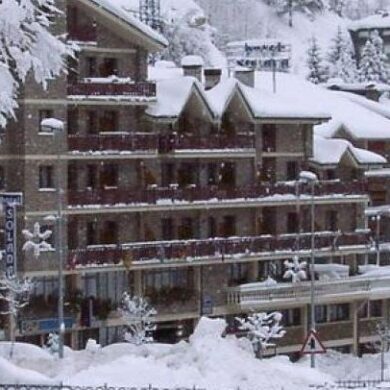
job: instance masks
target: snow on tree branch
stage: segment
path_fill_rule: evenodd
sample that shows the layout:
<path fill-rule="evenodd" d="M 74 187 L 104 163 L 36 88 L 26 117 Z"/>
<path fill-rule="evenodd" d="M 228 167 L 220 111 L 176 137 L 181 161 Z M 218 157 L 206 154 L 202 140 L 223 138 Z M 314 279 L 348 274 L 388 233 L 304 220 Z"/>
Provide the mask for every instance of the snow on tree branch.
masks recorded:
<path fill-rule="evenodd" d="M 15 279 L 8 279 L 3 276 L 0 280 L 0 300 L 5 301 L 8 305 L 8 309 L 4 312 L 0 312 L 1 315 L 6 315 L 10 314 L 16 317 L 20 309 L 28 305 L 30 292 L 32 288 L 33 284 L 30 280 L 26 278 L 21 280 Z"/>
<path fill-rule="evenodd" d="M 259 313 L 255 313 L 249 316 L 245 319 L 237 317 L 236 319 L 239 323 L 239 329 L 247 332 L 247 337 L 251 342 L 255 351 L 258 351 L 261 355 L 267 348 L 276 345 L 270 342 L 272 340 L 281 338 L 287 333 L 280 324 L 283 315 L 279 312 L 273 312 L 268 314 L 264 312 Z"/>
<path fill-rule="evenodd" d="M 55 6 L 55 0 L 1 0 L 0 5 L 0 127 L 5 127 L 8 118 L 12 117 L 17 106 L 17 97 L 19 89 L 26 79 L 27 75 L 31 73 L 35 81 L 46 87 L 47 81 L 56 77 L 64 70 L 65 57 L 73 52 L 64 42 L 49 31 L 54 17 L 58 17 L 61 13 Z"/>
<path fill-rule="evenodd" d="M 155 321 L 155 317 L 157 313 L 155 309 L 149 305 L 148 301 L 145 298 L 137 296 L 132 296 L 126 292 L 122 296 L 121 305 L 119 309 L 126 326 L 127 330 L 124 336 L 125 341 L 137 345 L 153 342 L 152 332 L 156 329 Z"/>

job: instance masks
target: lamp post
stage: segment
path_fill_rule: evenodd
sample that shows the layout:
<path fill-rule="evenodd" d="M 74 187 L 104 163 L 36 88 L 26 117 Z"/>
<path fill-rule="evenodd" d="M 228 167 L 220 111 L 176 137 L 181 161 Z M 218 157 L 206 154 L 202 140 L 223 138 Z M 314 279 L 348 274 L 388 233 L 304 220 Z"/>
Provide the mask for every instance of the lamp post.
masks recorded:
<path fill-rule="evenodd" d="M 57 169 L 56 182 L 57 204 L 56 229 L 57 247 L 58 277 L 59 288 L 58 299 L 58 321 L 59 343 L 59 357 L 61 360 L 64 356 L 64 335 L 65 331 L 64 314 L 64 287 L 63 264 L 63 244 L 62 240 L 63 236 L 62 211 L 62 195 L 63 191 L 61 188 L 61 135 L 64 130 L 64 123 L 58 119 L 52 118 L 46 118 L 41 123 L 41 127 L 45 132 L 53 133 L 56 138 L 57 156 Z"/>
<path fill-rule="evenodd" d="M 306 171 L 302 171 L 299 175 L 299 181 L 303 183 L 310 184 L 311 190 L 311 248 L 310 271 L 310 330 L 314 332 L 316 331 L 315 314 L 315 272 L 314 268 L 315 264 L 315 252 L 314 254 L 315 246 L 315 203 L 314 192 L 315 186 L 318 181 L 317 175 L 312 172 Z M 315 354 L 311 353 L 311 368 L 315 368 Z"/>

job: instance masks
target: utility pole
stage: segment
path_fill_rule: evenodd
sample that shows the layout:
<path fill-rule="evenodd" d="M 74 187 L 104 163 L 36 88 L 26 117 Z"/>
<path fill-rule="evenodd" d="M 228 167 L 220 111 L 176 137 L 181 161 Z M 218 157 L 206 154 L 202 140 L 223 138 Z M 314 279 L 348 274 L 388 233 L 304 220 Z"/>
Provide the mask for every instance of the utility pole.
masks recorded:
<path fill-rule="evenodd" d="M 376 329 L 378 334 L 380 338 L 381 346 L 381 374 L 380 379 L 382 382 L 386 379 L 384 377 L 385 367 L 385 352 L 388 346 L 388 344 L 390 340 L 390 332 L 389 328 L 387 324 L 383 322 L 379 323 L 378 322 Z"/>

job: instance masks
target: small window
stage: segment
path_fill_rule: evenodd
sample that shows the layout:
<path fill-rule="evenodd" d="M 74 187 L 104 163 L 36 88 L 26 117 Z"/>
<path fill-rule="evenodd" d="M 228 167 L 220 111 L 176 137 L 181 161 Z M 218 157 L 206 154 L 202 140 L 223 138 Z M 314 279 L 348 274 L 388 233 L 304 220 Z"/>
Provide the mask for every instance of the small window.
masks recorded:
<path fill-rule="evenodd" d="M 53 118 L 53 110 L 49 109 L 42 109 L 44 110 L 39 110 L 39 125 L 38 123 L 39 132 L 45 132 L 41 125 L 42 121 L 45 119 L 49 118 Z"/>
<path fill-rule="evenodd" d="M 39 169 L 39 188 L 42 189 L 51 189 L 55 187 L 53 173 L 53 166 L 40 166 Z"/>
<path fill-rule="evenodd" d="M 297 326 L 301 325 L 301 311 L 298 307 L 293 309 L 288 309 L 284 310 L 281 312 L 282 316 L 282 325 L 286 327 L 293 326 Z"/>
<path fill-rule="evenodd" d="M 291 212 L 293 213 L 288 213 L 287 218 L 287 233 L 291 234 L 296 233 L 298 232 L 298 228 L 299 224 L 298 215 L 296 212 Z"/>
<path fill-rule="evenodd" d="M 104 164 L 101 176 L 101 184 L 103 188 L 108 187 L 117 187 L 118 185 L 118 180 L 119 172 L 118 165 L 116 164 Z"/>
<path fill-rule="evenodd" d="M 166 241 L 173 240 L 174 238 L 174 226 L 173 219 L 171 218 L 164 218 L 161 220 L 162 232 L 162 239 Z"/>
<path fill-rule="evenodd" d="M 325 305 L 315 306 L 315 315 L 316 323 L 323 323 L 327 322 L 327 306 Z"/>
<path fill-rule="evenodd" d="M 297 161 L 289 161 L 288 163 L 287 161 L 286 174 L 286 179 L 290 181 L 292 180 L 296 180 L 298 176 L 298 165 Z"/>
<path fill-rule="evenodd" d="M 262 131 L 263 151 L 266 152 L 275 152 L 276 150 L 276 126 L 272 124 L 266 124 L 262 126 Z"/>
<path fill-rule="evenodd" d="M 349 304 L 339 304 L 335 305 L 330 305 L 330 321 L 334 322 L 337 321 L 345 321 L 349 320 L 350 314 L 349 308 Z"/>
<path fill-rule="evenodd" d="M 338 212 L 335 210 L 328 210 L 326 213 L 326 225 L 327 223 L 326 229 L 330 231 L 336 231 L 338 228 Z"/>
<path fill-rule="evenodd" d="M 96 189 L 97 185 L 97 166 L 95 165 L 87 165 L 87 187 L 90 189 Z"/>
<path fill-rule="evenodd" d="M 118 71 L 118 62 L 116 58 L 104 58 L 103 62 L 100 66 L 99 68 L 100 72 L 99 72 L 101 77 L 106 77 L 114 75 L 117 75 Z"/>
<path fill-rule="evenodd" d="M 100 118 L 99 123 L 99 131 L 102 132 L 114 132 L 118 131 L 118 111 L 106 110 Z"/>
<path fill-rule="evenodd" d="M 375 300 L 373 301 L 369 301 L 369 314 L 371 318 L 374 317 L 381 317 L 383 316 L 382 307 L 382 301 L 380 300 Z"/>
<path fill-rule="evenodd" d="M 218 182 L 218 169 L 217 164 L 213 163 L 209 163 L 207 166 L 208 185 L 216 185 Z"/>
<path fill-rule="evenodd" d="M 97 114 L 97 112 L 96 111 L 88 110 L 87 113 L 87 133 L 93 135 L 98 134 Z"/>
<path fill-rule="evenodd" d="M 192 218 L 182 218 L 181 223 L 179 227 L 178 232 L 179 239 L 184 240 L 194 238 L 194 222 Z"/>
<path fill-rule="evenodd" d="M 97 233 L 97 223 L 94 221 L 87 223 L 87 238 L 87 245 L 94 245 L 98 244 Z"/>
<path fill-rule="evenodd" d="M 102 240 L 101 240 L 103 244 L 116 244 L 118 241 L 118 225 L 116 221 L 105 221 L 104 224 L 102 235 Z"/>
<path fill-rule="evenodd" d="M 89 77 L 95 77 L 98 75 L 97 68 L 97 61 L 96 57 L 87 57 L 86 60 L 86 76 Z"/>
<path fill-rule="evenodd" d="M 78 168 L 76 164 L 72 163 L 68 165 L 68 190 L 74 191 L 78 190 Z"/>
<path fill-rule="evenodd" d="M 208 220 L 208 236 L 209 238 L 213 238 L 217 236 L 217 226 L 216 219 L 213 217 L 209 217 Z"/>
<path fill-rule="evenodd" d="M 223 237 L 231 237 L 236 235 L 236 220 L 235 216 L 226 216 L 223 218 L 223 222 L 221 232 Z"/>
<path fill-rule="evenodd" d="M 72 109 L 68 110 L 68 124 L 67 128 L 68 130 L 68 134 L 71 135 L 77 134 L 78 130 L 78 123 L 79 113 L 78 109 Z"/>

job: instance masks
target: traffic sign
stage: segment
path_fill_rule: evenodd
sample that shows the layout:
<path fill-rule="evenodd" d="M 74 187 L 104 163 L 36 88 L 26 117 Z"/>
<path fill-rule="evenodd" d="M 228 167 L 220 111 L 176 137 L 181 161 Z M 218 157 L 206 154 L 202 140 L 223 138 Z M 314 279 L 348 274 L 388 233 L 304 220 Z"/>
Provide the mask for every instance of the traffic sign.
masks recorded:
<path fill-rule="evenodd" d="M 305 341 L 301 350 L 301 354 L 317 354 L 326 353 L 326 349 L 320 340 L 317 333 L 313 330 L 311 330 L 307 336 Z"/>

